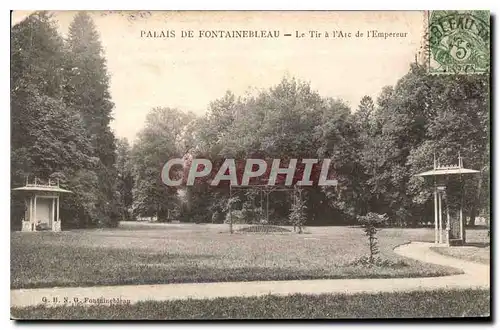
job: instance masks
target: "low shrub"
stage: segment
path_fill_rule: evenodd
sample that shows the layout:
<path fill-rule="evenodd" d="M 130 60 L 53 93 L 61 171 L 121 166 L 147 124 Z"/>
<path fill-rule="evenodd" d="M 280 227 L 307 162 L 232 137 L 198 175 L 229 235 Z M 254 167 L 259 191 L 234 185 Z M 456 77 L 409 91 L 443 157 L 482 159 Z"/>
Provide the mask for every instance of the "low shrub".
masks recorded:
<path fill-rule="evenodd" d="M 245 227 L 238 230 L 240 232 L 262 232 L 266 233 L 285 232 L 291 232 L 291 230 L 277 226 L 267 225 L 255 225 L 253 226 Z"/>
<path fill-rule="evenodd" d="M 367 258 L 370 263 L 374 263 L 376 256 L 379 252 L 378 243 L 377 241 L 378 239 L 376 235 L 379 230 L 380 232 L 382 226 L 387 223 L 388 219 L 386 214 L 381 214 L 370 212 L 364 216 L 359 216 L 358 220 L 361 224 L 363 226 L 363 230 L 368 238 L 369 244 L 369 250 L 370 254 Z"/>

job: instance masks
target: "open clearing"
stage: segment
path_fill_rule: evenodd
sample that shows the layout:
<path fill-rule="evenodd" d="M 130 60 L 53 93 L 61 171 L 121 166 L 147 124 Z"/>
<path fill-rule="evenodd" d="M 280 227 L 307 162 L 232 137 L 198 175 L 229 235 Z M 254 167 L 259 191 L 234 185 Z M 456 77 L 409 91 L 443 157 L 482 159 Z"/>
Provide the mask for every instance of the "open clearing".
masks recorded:
<path fill-rule="evenodd" d="M 385 267 L 367 267 L 350 264 L 368 253 L 367 240 L 360 228 L 342 227 L 309 227 L 306 234 L 300 235 L 292 233 L 279 234 L 227 233 L 227 225 L 191 224 L 142 224 L 122 223 L 118 229 L 78 230 L 55 233 L 50 232 L 30 233 L 11 233 L 11 288 L 108 285 L 240 281 L 317 279 L 322 278 L 375 278 L 437 276 L 460 273 L 454 268 L 422 263 L 399 256 L 392 251 L 395 246 L 412 241 L 433 241 L 433 229 L 384 229 L 378 234 L 381 256 L 395 264 Z M 469 230 L 467 236 L 469 241 L 483 244 L 488 240 L 486 230 Z"/>

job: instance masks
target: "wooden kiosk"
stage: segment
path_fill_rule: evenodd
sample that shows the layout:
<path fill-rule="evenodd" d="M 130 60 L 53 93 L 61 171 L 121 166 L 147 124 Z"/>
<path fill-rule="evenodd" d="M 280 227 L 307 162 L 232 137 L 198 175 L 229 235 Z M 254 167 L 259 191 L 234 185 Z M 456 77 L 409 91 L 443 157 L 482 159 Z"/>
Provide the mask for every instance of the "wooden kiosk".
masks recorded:
<path fill-rule="evenodd" d="M 458 155 L 458 165 L 449 165 L 441 166 L 434 156 L 434 166 L 433 170 L 428 171 L 417 174 L 416 176 L 433 178 L 434 184 L 434 211 L 435 241 L 436 244 L 444 244 L 448 246 L 465 244 L 465 226 L 463 216 L 463 195 L 461 200 L 458 212 L 455 216 L 450 217 L 450 209 L 446 191 L 449 177 L 454 176 L 459 176 L 461 182 L 462 175 L 480 173 L 476 170 L 463 168 L 462 158 Z M 444 211 L 446 215 L 446 226 L 443 228 L 443 215 Z M 443 208 L 443 204 L 445 204 L 445 210 Z"/>
<path fill-rule="evenodd" d="M 38 184 L 36 177 L 34 184 L 29 184 L 27 181 L 25 186 L 13 189 L 15 191 L 22 192 L 24 197 L 25 205 L 25 211 L 22 223 L 21 231 L 25 232 L 44 231 L 61 231 L 61 223 L 59 214 L 60 196 L 63 193 L 71 193 L 71 191 L 60 188 L 58 181 L 54 184 L 49 180 L 48 184 Z"/>

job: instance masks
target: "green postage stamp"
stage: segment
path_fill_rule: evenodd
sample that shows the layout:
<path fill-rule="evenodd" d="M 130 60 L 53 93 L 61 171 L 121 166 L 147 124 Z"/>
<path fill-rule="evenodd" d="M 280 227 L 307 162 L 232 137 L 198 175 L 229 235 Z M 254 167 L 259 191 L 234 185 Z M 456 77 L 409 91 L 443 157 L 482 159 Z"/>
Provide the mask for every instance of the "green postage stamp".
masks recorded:
<path fill-rule="evenodd" d="M 439 74 L 468 74 L 489 72 L 490 68 L 490 15 L 489 11 L 474 11 L 430 11 L 428 19 L 429 67 L 429 72 Z"/>

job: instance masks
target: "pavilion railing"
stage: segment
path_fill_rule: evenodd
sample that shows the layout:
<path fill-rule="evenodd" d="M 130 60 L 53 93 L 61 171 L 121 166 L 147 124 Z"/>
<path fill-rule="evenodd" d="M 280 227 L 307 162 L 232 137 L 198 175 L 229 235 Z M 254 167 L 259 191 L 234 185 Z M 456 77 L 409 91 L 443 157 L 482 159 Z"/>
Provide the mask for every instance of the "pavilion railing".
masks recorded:
<path fill-rule="evenodd" d="M 29 183 L 28 176 L 26 179 L 26 184 L 24 184 L 28 187 L 59 187 L 59 180 L 50 180 L 52 179 L 45 180 L 35 177 L 33 183 Z"/>

